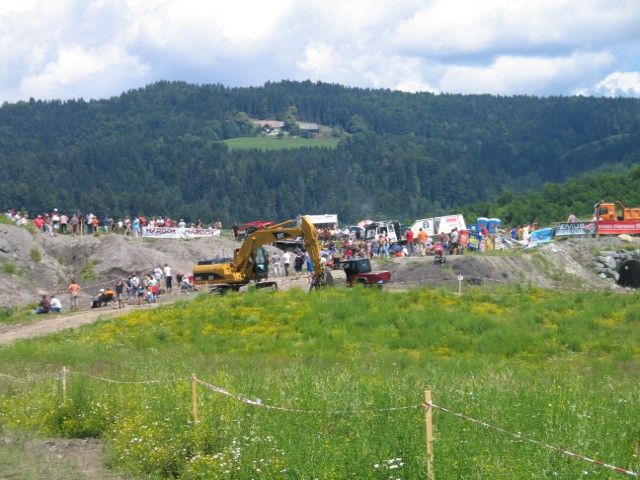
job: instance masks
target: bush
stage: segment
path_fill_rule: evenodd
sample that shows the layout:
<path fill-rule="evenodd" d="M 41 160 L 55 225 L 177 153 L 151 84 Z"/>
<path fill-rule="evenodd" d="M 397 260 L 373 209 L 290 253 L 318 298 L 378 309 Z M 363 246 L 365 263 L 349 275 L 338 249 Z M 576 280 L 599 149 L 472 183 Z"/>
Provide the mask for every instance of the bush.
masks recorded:
<path fill-rule="evenodd" d="M 16 265 L 12 262 L 7 262 L 3 264 L 2 269 L 4 273 L 10 275 L 14 275 L 16 272 Z"/>
<path fill-rule="evenodd" d="M 40 250 L 37 247 L 33 246 L 30 252 L 30 257 L 32 261 L 36 263 L 40 262 L 42 258 Z"/>

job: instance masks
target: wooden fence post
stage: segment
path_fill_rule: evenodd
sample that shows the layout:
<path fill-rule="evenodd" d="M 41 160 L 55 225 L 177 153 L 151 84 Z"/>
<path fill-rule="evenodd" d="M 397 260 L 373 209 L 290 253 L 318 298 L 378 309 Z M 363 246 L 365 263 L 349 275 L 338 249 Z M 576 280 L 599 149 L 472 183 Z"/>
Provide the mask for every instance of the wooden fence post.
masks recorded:
<path fill-rule="evenodd" d="M 195 373 L 192 373 L 192 393 L 193 413 L 194 423 L 198 422 L 198 415 L 197 392 L 197 381 Z"/>
<path fill-rule="evenodd" d="M 432 401 L 431 391 L 427 390 L 425 392 L 425 413 L 426 435 L 427 470 L 427 478 L 430 480 L 435 480 L 433 464 L 434 459 L 433 448 L 433 437 L 432 414 L 431 399 Z"/>
<path fill-rule="evenodd" d="M 63 366 L 61 374 L 62 392 L 62 403 L 66 405 L 66 398 L 67 384 L 66 380 L 67 376 L 67 370 L 65 366 Z"/>

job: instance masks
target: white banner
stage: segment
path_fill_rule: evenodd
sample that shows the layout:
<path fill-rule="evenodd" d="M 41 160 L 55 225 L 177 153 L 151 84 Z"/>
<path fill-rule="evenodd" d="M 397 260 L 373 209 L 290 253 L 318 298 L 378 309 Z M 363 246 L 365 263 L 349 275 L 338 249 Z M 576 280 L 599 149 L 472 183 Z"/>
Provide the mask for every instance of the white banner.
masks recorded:
<path fill-rule="evenodd" d="M 181 228 L 177 227 L 142 227 L 142 237 L 151 238 L 186 238 L 207 237 L 220 236 L 221 231 L 218 229 Z"/>
<path fill-rule="evenodd" d="M 315 225 L 320 224 L 320 225 L 331 224 L 338 224 L 338 214 L 324 214 L 322 215 L 305 215 L 309 221 Z"/>

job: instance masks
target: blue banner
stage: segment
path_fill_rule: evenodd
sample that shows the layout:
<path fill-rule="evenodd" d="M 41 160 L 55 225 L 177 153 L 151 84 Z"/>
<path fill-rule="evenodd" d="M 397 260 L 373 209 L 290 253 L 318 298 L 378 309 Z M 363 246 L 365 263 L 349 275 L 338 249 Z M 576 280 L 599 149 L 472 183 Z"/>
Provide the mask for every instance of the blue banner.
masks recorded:
<path fill-rule="evenodd" d="M 552 240 L 554 233 L 554 228 L 548 228 L 544 229 L 536 230 L 532 232 L 527 241 L 527 244 L 525 248 L 531 248 L 535 247 L 540 244 L 549 242 Z"/>

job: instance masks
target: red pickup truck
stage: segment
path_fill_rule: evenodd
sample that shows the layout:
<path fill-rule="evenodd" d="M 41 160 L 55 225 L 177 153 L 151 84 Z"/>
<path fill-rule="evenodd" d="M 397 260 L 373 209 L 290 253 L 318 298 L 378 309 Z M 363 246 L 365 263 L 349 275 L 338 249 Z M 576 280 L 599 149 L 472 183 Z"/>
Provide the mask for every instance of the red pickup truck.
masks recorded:
<path fill-rule="evenodd" d="M 347 285 L 352 286 L 355 284 L 359 284 L 367 287 L 374 286 L 378 286 L 380 289 L 385 284 L 389 282 L 392 274 L 388 271 L 372 272 L 370 261 L 366 258 L 358 258 L 356 259 L 345 260 L 340 262 L 340 267 L 345 271 L 347 278 Z"/>

